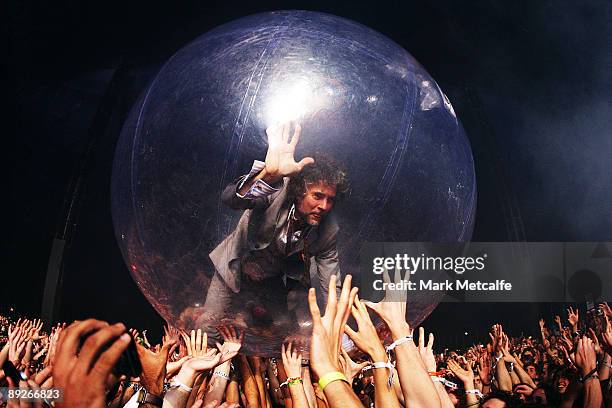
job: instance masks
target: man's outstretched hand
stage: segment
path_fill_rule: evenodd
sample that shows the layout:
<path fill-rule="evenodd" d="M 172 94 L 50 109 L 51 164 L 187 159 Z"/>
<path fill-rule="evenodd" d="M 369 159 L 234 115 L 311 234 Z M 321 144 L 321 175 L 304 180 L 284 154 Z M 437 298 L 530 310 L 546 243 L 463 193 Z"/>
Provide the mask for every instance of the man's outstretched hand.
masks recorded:
<path fill-rule="evenodd" d="M 328 300 L 323 317 L 316 301 L 316 294 L 315 289 L 311 288 L 308 294 L 308 301 L 313 323 L 313 330 L 310 345 L 310 364 L 315 375 L 320 378 L 321 376 L 331 372 L 340 371 L 339 352 L 341 345 L 341 339 L 351 310 L 350 307 L 353 303 L 357 292 L 357 288 L 351 288 L 351 275 L 346 275 L 340 297 L 338 301 L 336 290 L 336 275 L 332 275 L 329 282 Z"/>
<path fill-rule="evenodd" d="M 299 140 L 301 132 L 301 126 L 296 123 L 294 133 L 292 137 L 290 137 L 291 122 L 286 122 L 269 127 L 266 131 L 268 138 L 268 149 L 265 160 L 265 173 L 263 180 L 270 184 L 278 183 L 284 177 L 290 177 L 299 173 L 307 165 L 314 164 L 314 159 L 310 157 L 306 157 L 296 163 L 294 156 L 295 149 Z"/>

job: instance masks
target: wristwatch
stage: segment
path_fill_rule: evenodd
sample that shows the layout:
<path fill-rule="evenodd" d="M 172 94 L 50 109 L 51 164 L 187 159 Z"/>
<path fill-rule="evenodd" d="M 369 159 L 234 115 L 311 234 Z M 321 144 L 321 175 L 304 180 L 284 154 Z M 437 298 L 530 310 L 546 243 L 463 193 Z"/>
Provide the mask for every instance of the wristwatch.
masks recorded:
<path fill-rule="evenodd" d="M 143 388 L 139 391 L 139 395 L 137 399 L 139 406 L 145 404 L 149 404 L 156 407 L 160 407 L 161 408 L 163 404 L 163 396 L 158 396 L 150 393 Z"/>

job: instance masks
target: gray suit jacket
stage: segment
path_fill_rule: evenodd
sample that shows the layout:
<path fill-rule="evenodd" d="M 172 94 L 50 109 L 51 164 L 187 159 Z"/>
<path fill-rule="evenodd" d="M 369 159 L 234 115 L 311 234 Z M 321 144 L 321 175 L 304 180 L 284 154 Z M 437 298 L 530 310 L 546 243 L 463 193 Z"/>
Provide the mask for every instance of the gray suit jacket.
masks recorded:
<path fill-rule="evenodd" d="M 209 255 L 216 269 L 228 287 L 235 293 L 240 292 L 241 270 L 241 259 L 253 251 L 258 251 L 265 248 L 273 242 L 279 228 L 287 218 L 292 203 L 287 202 L 287 186 L 290 178 L 285 178 L 281 190 L 269 196 L 252 199 L 242 199 L 235 194 L 240 178 L 225 188 L 221 196 L 222 202 L 231 208 L 244 211 L 234 231 L 223 240 Z M 313 228 L 307 236 L 308 251 L 311 256 L 311 264 L 310 273 L 312 282 L 317 278 L 321 289 L 319 293 L 326 299 L 329 281 L 332 274 L 339 274 L 338 254 L 336 241 L 339 228 L 333 213 L 329 213 L 323 219 L 317 228 Z"/>

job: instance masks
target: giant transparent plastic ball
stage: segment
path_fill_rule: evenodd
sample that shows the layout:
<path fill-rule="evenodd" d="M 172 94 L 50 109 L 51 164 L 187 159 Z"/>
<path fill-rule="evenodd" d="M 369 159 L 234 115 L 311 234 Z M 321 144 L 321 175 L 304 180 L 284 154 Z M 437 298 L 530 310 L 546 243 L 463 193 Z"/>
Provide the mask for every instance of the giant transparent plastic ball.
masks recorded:
<path fill-rule="evenodd" d="M 339 223 L 338 247 L 341 273 L 358 275 L 360 246 L 366 241 L 469 241 L 473 226 L 476 191 L 473 161 L 469 143 L 452 107 L 438 85 L 410 54 L 385 36 L 353 21 L 322 13 L 302 11 L 281 11 L 254 15 L 225 24 L 197 38 L 170 58 L 140 97 L 126 121 L 117 148 L 113 172 L 112 207 L 115 230 L 126 262 L 138 286 L 162 317 L 175 326 L 190 329 L 197 326 L 214 268 L 208 255 L 235 227 L 241 213 L 225 207 L 219 199 L 222 189 L 240 175 L 248 173 L 254 159 L 264 160 L 267 148 L 266 126 L 285 121 L 298 121 L 303 131 L 296 153 L 298 159 L 320 151 L 345 165 L 351 182 L 350 195 L 333 209 Z M 287 312 L 287 299 L 275 288 L 273 293 L 261 294 L 271 306 L 262 312 L 272 317 L 267 321 L 257 321 L 259 311 L 248 290 L 242 291 L 218 322 L 249 326 L 244 347 L 249 354 L 275 355 L 286 338 L 306 338 L 310 325 L 305 293 L 297 297 L 298 309 Z M 426 295 L 411 296 L 408 317 L 413 325 L 422 321 L 440 300 Z"/>

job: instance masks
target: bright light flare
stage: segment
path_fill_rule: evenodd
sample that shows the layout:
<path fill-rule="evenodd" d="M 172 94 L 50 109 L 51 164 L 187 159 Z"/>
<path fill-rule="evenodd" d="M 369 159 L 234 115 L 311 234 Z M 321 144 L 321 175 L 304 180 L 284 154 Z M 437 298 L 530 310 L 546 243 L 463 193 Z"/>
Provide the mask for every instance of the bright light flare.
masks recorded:
<path fill-rule="evenodd" d="M 266 126 L 292 121 L 298 122 L 306 116 L 322 108 L 327 102 L 330 95 L 322 89 L 316 77 L 301 78 L 288 78 L 287 80 L 277 83 L 275 89 L 271 90 L 264 112 Z"/>

